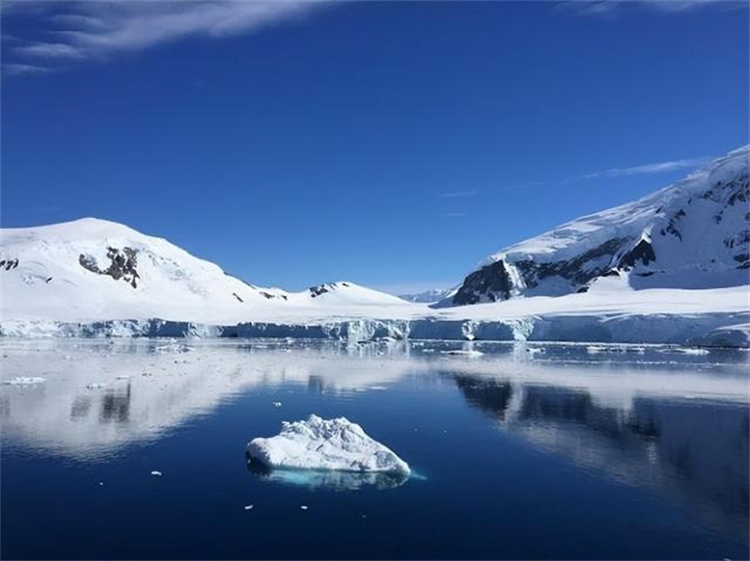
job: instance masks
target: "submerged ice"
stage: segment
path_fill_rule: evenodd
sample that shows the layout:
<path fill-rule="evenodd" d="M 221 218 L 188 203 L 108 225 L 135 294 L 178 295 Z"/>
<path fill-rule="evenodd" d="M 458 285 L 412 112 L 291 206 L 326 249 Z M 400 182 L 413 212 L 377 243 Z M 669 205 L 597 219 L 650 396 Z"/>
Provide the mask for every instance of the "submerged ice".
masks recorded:
<path fill-rule="evenodd" d="M 276 436 L 269 438 L 255 438 L 247 445 L 247 453 L 250 458 L 269 468 L 342 471 L 349 472 L 376 472 L 408 475 L 410 471 L 408 464 L 387 447 L 368 436 L 360 426 L 343 417 L 327 420 L 315 415 L 310 415 L 307 420 L 282 423 L 282 431 Z"/>

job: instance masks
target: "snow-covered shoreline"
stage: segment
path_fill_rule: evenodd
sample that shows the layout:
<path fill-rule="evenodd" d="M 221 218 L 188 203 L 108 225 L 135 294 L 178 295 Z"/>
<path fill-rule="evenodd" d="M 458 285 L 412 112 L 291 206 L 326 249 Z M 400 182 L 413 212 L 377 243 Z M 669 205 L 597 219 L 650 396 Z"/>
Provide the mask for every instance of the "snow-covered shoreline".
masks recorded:
<path fill-rule="evenodd" d="M 535 298 L 438 310 L 415 304 L 363 310 L 351 309 L 347 315 L 303 313 L 276 315 L 259 314 L 254 320 L 217 322 L 168 320 L 153 318 L 68 321 L 36 318 L 3 320 L 0 324 L 0 337 L 118 337 L 291 338 L 334 339 L 354 343 L 387 339 L 530 341 L 549 341 L 605 343 L 642 343 L 742 347 L 750 346 L 750 313 L 747 309 L 748 287 L 737 287 L 732 289 L 619 291 L 615 293 L 592 293 L 553 298 Z"/>

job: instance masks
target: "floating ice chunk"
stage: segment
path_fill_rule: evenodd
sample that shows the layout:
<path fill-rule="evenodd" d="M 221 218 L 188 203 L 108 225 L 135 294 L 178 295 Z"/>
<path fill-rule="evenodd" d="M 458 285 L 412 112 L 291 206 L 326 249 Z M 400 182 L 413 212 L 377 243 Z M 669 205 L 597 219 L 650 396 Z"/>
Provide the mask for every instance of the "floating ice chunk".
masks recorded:
<path fill-rule="evenodd" d="M 344 418 L 325 420 L 315 415 L 310 415 L 307 421 L 283 422 L 281 434 L 270 438 L 255 438 L 247 446 L 248 456 L 269 468 L 276 468 L 362 472 L 401 473 L 408 475 L 410 471 L 409 465 L 387 447 L 369 437 L 359 425 Z"/>
<path fill-rule="evenodd" d="M 190 352 L 194 350 L 194 348 L 184 344 L 173 343 L 173 344 L 157 346 L 154 348 L 154 352 L 161 353 L 183 353 Z"/>
<path fill-rule="evenodd" d="M 707 355 L 711 353 L 708 349 L 696 348 L 676 348 L 674 349 L 670 349 L 671 351 L 683 354 L 692 355 Z M 662 352 L 670 352 L 666 350 Z"/>
<path fill-rule="evenodd" d="M 302 510 L 308 510 L 308 506 L 304 505 L 301 505 L 300 508 Z"/>
<path fill-rule="evenodd" d="M 475 357 L 482 356 L 483 354 L 482 352 L 473 350 L 448 350 L 446 351 L 441 351 L 445 354 L 458 356 Z"/>
<path fill-rule="evenodd" d="M 16 377 L 11 379 L 4 382 L 4 384 L 9 385 L 14 385 L 18 386 L 23 385 L 31 385 L 38 384 L 46 382 L 46 379 L 41 377 Z"/>
<path fill-rule="evenodd" d="M 156 470 L 152 470 L 151 473 L 152 476 L 161 476 L 164 474 L 160 471 Z"/>
<path fill-rule="evenodd" d="M 252 504 L 248 505 L 246 505 L 244 506 L 244 510 L 247 511 L 252 510 L 254 507 L 254 505 Z"/>
<path fill-rule="evenodd" d="M 274 401 L 273 404 L 274 407 L 281 407 L 282 405 L 283 404 L 279 401 Z"/>

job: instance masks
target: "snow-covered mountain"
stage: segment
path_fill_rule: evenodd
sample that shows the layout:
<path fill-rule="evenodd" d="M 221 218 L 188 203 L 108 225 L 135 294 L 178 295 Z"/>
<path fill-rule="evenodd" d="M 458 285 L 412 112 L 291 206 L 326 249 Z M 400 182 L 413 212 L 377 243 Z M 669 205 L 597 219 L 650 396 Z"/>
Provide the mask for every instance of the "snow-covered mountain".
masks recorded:
<path fill-rule="evenodd" d="M 432 289 L 423 292 L 408 294 L 400 294 L 399 298 L 409 302 L 420 303 L 434 303 L 451 296 L 454 289 Z"/>
<path fill-rule="evenodd" d="M 347 282 L 323 284 L 301 292 L 289 292 L 276 288 L 263 288 L 249 284 L 227 274 L 217 265 L 195 257 L 164 239 L 145 235 L 121 224 L 90 218 L 42 227 L 0 230 L 0 310 L 4 319 L 51 319 L 67 321 L 154 318 L 197 321 L 220 321 L 249 319 L 258 314 L 278 314 L 291 309 L 333 309 L 351 306 L 384 306 L 405 303 L 396 297 Z"/>
<path fill-rule="evenodd" d="M 527 296 L 556 296 L 592 290 L 667 288 L 700 289 L 747 285 L 750 265 L 750 193 L 748 160 L 750 147 L 746 146 L 721 157 L 683 180 L 635 202 L 584 217 L 512 246 L 490 256 L 465 278 L 454 294 L 438 303 L 436 307 L 455 306 L 498 301 Z"/>
<path fill-rule="evenodd" d="M 412 302 L 348 282 L 322 284 L 299 292 L 254 286 L 225 273 L 218 265 L 195 257 L 164 239 L 148 236 L 120 224 L 90 218 L 50 226 L 0 230 L 0 337 L 99 336 L 330 337 L 356 343 L 378 339 L 431 339 L 700 344 L 710 346 L 750 346 L 749 275 L 750 222 L 749 147 L 732 152 L 684 180 L 639 201 L 574 221 L 493 255 L 438 304 Z"/>

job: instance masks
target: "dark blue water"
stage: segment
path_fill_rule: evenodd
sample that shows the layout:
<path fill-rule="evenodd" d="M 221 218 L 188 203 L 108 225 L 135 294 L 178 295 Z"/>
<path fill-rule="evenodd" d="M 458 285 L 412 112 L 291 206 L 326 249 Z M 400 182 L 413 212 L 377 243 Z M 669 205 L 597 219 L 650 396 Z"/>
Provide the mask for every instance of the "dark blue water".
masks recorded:
<path fill-rule="evenodd" d="M 496 344 L 474 346 L 485 355 L 472 358 L 445 354 L 457 344 L 372 345 L 350 349 L 330 344 L 270 342 L 190 343 L 147 341 L 129 343 L 80 341 L 32 343 L 3 341 L 3 381 L 19 376 L 41 376 L 47 381 L 32 386 L 2 385 L 0 404 L 2 419 L 0 553 L 4 559 L 308 559 L 331 558 L 367 559 L 468 558 L 474 559 L 687 558 L 748 558 L 748 382 L 745 353 L 721 351 L 693 356 L 661 347 L 588 349 L 584 346 L 528 347 Z M 299 420 L 312 413 L 327 417 L 346 416 L 408 461 L 416 473 L 404 483 L 346 476 L 263 474 L 248 467 L 243 450 L 250 438 L 278 433 L 282 420 Z"/>

